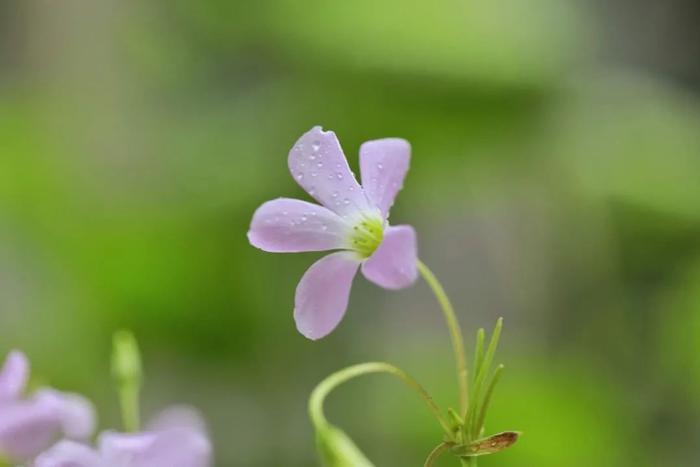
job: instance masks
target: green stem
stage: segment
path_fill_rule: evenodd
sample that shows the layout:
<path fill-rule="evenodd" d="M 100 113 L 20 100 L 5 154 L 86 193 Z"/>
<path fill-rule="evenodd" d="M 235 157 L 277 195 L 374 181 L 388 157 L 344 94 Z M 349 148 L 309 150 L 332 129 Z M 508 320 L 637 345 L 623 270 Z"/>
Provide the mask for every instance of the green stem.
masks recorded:
<path fill-rule="evenodd" d="M 432 272 L 422 261 L 418 260 L 418 269 L 425 281 L 430 286 L 440 305 L 450 333 L 454 355 L 455 357 L 459 392 L 460 414 L 465 417 L 468 406 L 469 399 L 468 388 L 468 377 L 465 352 L 462 334 L 458 321 L 451 303 L 441 284 Z"/>
<path fill-rule="evenodd" d="M 124 428 L 125 432 L 138 432 L 140 427 L 140 412 L 139 397 L 142 381 L 141 357 L 136 340 L 131 332 L 123 330 L 115 333 L 113 339 L 112 372 L 116 382 Z"/>
<path fill-rule="evenodd" d="M 452 444 L 447 442 L 443 442 L 435 447 L 430 453 L 424 464 L 424 467 L 432 467 L 435 461 L 447 450 L 448 450 L 451 445 Z"/>
<path fill-rule="evenodd" d="M 421 397 L 440 424 L 447 435 L 452 438 L 451 427 L 430 395 L 419 383 L 399 368 L 384 362 L 368 362 L 347 367 L 330 375 L 317 385 L 311 395 L 309 403 L 309 414 L 314 425 L 318 428 L 327 427 L 329 424 L 324 414 L 323 407 L 324 400 L 333 389 L 347 381 L 356 377 L 367 374 L 384 372 L 399 378 L 404 384 L 415 391 Z"/>

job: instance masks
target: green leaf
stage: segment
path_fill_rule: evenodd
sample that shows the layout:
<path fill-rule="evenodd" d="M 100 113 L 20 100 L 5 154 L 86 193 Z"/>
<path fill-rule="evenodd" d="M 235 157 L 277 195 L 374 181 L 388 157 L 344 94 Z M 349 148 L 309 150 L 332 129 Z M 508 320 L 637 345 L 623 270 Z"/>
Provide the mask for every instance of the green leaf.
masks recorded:
<path fill-rule="evenodd" d="M 474 441 L 468 444 L 455 446 L 450 450 L 456 455 L 460 457 L 473 457 L 498 453 L 510 447 L 518 440 L 520 433 L 513 431 L 507 431 Z"/>

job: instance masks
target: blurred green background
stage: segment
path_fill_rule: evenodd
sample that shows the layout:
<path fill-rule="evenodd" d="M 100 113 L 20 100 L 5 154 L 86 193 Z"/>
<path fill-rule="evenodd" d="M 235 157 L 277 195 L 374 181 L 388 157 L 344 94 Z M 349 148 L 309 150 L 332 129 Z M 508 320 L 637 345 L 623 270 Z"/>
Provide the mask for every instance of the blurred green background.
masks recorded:
<path fill-rule="evenodd" d="M 430 2 L 378 1 L 94 1 L 11 0 L 0 2 L 0 353 L 17 346 L 31 355 L 37 380 L 84 393 L 100 406 L 101 427 L 117 427 L 119 416 L 107 365 L 112 331 L 127 326 L 138 334 L 145 356 L 147 381 L 143 396 L 146 414 L 175 402 L 193 403 L 205 413 L 216 446 L 217 466 L 315 466 L 312 431 L 305 415 L 310 389 L 333 369 L 365 360 L 390 360 L 419 378 L 443 406 L 456 404 L 452 354 L 437 304 L 423 282 L 403 292 L 388 292 L 357 279 L 346 319 L 332 336 L 313 344 L 297 333 L 291 318 L 296 281 L 318 255 L 269 255 L 250 247 L 245 236 L 254 208 L 269 198 L 306 196 L 286 172 L 286 153 L 297 138 L 316 123 L 336 131 L 354 168 L 360 142 L 386 136 L 402 136 L 413 144 L 412 169 L 392 214 L 392 222 L 416 225 L 421 256 L 446 284 L 471 344 L 476 327 L 491 327 L 499 315 L 507 320 L 499 360 L 507 365 L 486 429 L 525 431 L 523 439 L 509 451 L 483 460 L 483 466 L 692 466 L 700 459 L 700 46 L 697 2 L 510 0 L 500 2 L 441 0 Z M 440 437 L 439 429 L 415 396 L 387 377 L 375 376 L 351 383 L 331 396 L 328 417 L 346 430 L 379 466 L 419 465 Z"/>

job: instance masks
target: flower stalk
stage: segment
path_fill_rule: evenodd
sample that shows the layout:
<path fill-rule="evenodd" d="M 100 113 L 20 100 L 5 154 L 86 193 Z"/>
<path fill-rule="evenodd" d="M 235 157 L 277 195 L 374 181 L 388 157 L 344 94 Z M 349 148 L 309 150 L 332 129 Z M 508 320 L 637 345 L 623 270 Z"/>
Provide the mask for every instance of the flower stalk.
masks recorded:
<path fill-rule="evenodd" d="M 112 373 L 117 385 L 124 430 L 128 432 L 138 432 L 140 428 L 140 410 L 139 397 L 142 381 L 142 370 L 140 354 L 136 340 L 131 332 L 123 330 L 115 333 L 113 339 Z"/>
<path fill-rule="evenodd" d="M 432 272 L 422 261 L 418 260 L 418 271 L 432 290 L 440 305 L 449 330 L 456 363 L 457 376 L 459 391 L 460 415 L 465 416 L 468 408 L 469 400 L 468 374 L 464 344 L 461 329 L 452 305 L 444 289 L 436 277 Z"/>
<path fill-rule="evenodd" d="M 328 394 L 338 386 L 358 376 L 375 373 L 386 373 L 396 377 L 419 396 L 425 403 L 447 435 L 451 436 L 452 428 L 431 396 L 418 382 L 402 370 L 390 364 L 383 362 L 368 362 L 347 367 L 330 375 L 317 385 L 310 396 L 309 405 L 309 414 L 313 424 L 317 429 L 326 427 L 330 425 L 325 417 L 323 409 L 323 403 Z"/>

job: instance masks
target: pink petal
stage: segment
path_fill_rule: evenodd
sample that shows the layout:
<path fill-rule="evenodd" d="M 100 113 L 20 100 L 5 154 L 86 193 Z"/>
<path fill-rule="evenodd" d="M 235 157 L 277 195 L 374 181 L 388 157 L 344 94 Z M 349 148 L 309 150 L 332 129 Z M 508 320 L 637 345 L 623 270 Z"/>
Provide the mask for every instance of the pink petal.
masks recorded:
<path fill-rule="evenodd" d="M 108 431 L 102 433 L 99 437 L 98 442 L 99 450 L 103 463 L 107 466 L 134 466 L 139 465 L 138 460 L 142 459 L 154 443 L 157 436 L 157 433 L 123 433 Z"/>
<path fill-rule="evenodd" d="M 205 467 L 210 464 L 211 454 L 211 444 L 204 434 L 198 431 L 184 428 L 175 428 L 160 432 L 149 432 L 129 434 L 112 432 L 103 433 L 100 437 L 99 444 L 103 462 L 105 466 L 152 467 Z"/>
<path fill-rule="evenodd" d="M 60 392 L 49 388 L 45 388 L 38 390 L 35 394 L 35 399 L 37 403 L 48 407 L 55 412 L 61 425 L 62 433 L 68 438 L 80 440 L 89 438 L 93 433 L 96 423 L 94 406 L 85 398 L 77 394 Z"/>
<path fill-rule="evenodd" d="M 158 434 L 152 445 L 145 454 L 141 463 L 137 463 L 138 467 L 206 467 L 210 465 L 212 446 L 204 434 L 198 431 L 179 428 L 168 430 Z"/>
<path fill-rule="evenodd" d="M 149 431 L 164 431 L 175 428 L 192 430 L 202 433 L 207 433 L 206 424 L 199 411 L 192 407 L 185 405 L 175 405 L 166 408 L 149 421 L 148 428 Z"/>
<path fill-rule="evenodd" d="M 397 194 L 403 186 L 404 179 L 409 167 L 411 147 L 407 141 L 397 138 L 383 139 L 365 142 L 360 148 L 360 166 L 363 187 L 369 200 L 377 206 L 386 218 Z"/>
<path fill-rule="evenodd" d="M 97 452 L 88 446 L 72 441 L 63 440 L 56 444 L 37 458 L 34 463 L 34 467 L 104 467 Z"/>
<path fill-rule="evenodd" d="M 299 200 L 284 198 L 280 198 L 265 203 L 256 210 L 248 234 L 249 241 L 253 246 L 269 252 L 292 252 L 321 251 L 341 248 L 346 240 L 349 227 L 336 213 L 319 205 Z"/>
<path fill-rule="evenodd" d="M 4 456 L 8 456 L 11 460 L 20 461 L 32 458 L 48 447 L 58 437 L 60 430 L 60 424 L 55 412 L 48 406 L 31 401 L 9 402 L 0 406 L 0 452 Z"/>
<path fill-rule="evenodd" d="M 331 131 L 323 131 L 320 126 L 316 126 L 302 136 L 295 144 L 289 154 L 288 163 L 291 174 L 300 186 L 323 205 L 341 215 L 349 214 L 353 212 L 370 210 L 371 206 L 349 167 L 336 135 Z"/>
<path fill-rule="evenodd" d="M 416 234 L 412 226 L 402 225 L 400 226 L 390 226 L 385 230 L 384 239 L 372 256 L 365 261 L 362 266 L 362 272 L 367 279 L 382 287 L 389 289 L 400 289 L 410 286 L 417 278 L 417 249 Z"/>
<path fill-rule="evenodd" d="M 10 400 L 19 398 L 24 390 L 28 378 L 29 368 L 29 364 L 27 358 L 22 352 L 16 351 L 12 351 L 8 355 L 0 372 L 0 401 Z"/>
<path fill-rule="evenodd" d="M 296 290 L 294 317 L 299 332 L 309 339 L 315 340 L 323 337 L 330 333 L 340 322 L 347 308 L 352 282 L 359 265 L 359 260 L 354 253 L 346 252 L 337 252 L 324 257 L 312 265 L 303 276 Z"/>

